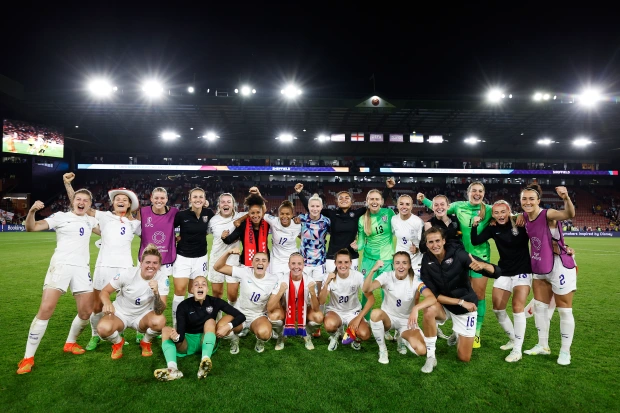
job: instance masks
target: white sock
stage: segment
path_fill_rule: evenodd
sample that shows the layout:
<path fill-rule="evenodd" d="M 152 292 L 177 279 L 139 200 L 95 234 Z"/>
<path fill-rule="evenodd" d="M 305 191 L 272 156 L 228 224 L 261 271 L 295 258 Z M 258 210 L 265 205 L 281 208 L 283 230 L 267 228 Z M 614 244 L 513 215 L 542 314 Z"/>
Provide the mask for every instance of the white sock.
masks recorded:
<path fill-rule="evenodd" d="M 177 362 L 171 361 L 167 363 L 167 366 L 169 369 L 178 370 L 178 367 Z"/>
<path fill-rule="evenodd" d="M 315 333 L 320 326 L 321 325 L 313 321 L 310 321 L 306 326 L 306 331 L 309 336 L 310 336 Z"/>
<path fill-rule="evenodd" d="M 116 330 L 113 334 L 107 337 L 103 338 L 103 339 L 112 343 L 113 344 L 117 344 L 121 342 L 122 341 L 122 337 Z"/>
<path fill-rule="evenodd" d="M 41 340 L 45 333 L 49 320 L 41 320 L 36 317 L 32 321 L 30 328 L 27 341 L 26 349 L 24 357 L 25 358 L 35 357 L 34 356 Z"/>
<path fill-rule="evenodd" d="M 76 315 L 71 325 L 70 331 L 66 340 L 67 343 L 75 343 L 79 335 L 89 323 L 89 319 L 83 320 Z"/>
<path fill-rule="evenodd" d="M 370 324 L 373 335 L 379 347 L 380 351 L 386 351 L 387 348 L 384 337 L 385 333 L 383 321 L 372 321 L 371 319 Z"/>
<path fill-rule="evenodd" d="M 143 341 L 147 343 L 150 343 L 154 337 L 158 336 L 161 332 L 159 332 L 155 331 L 150 328 L 147 328 L 147 330 L 142 340 Z"/>
<path fill-rule="evenodd" d="M 524 339 L 526 328 L 526 317 L 524 312 L 519 313 L 513 313 L 514 321 L 514 345 L 513 349 L 516 350 L 521 351 Z"/>
<path fill-rule="evenodd" d="M 497 317 L 499 323 L 511 341 L 515 341 L 515 334 L 513 325 L 505 309 L 501 310 L 493 310 Z"/>
<path fill-rule="evenodd" d="M 228 302 L 231 306 L 235 307 L 236 303 L 236 301 L 232 301 L 228 300 Z"/>
<path fill-rule="evenodd" d="M 92 313 L 90 318 L 90 322 L 92 331 L 92 335 L 93 337 L 98 336 L 97 330 L 97 326 L 99 322 L 104 315 L 103 311 L 98 313 Z"/>
<path fill-rule="evenodd" d="M 560 319 L 561 345 L 561 351 L 568 353 L 570 353 L 570 349 L 572 342 L 574 334 L 575 326 L 575 322 L 572 310 L 572 308 L 562 308 L 558 307 L 557 309 L 559 313 Z"/>
<path fill-rule="evenodd" d="M 174 295 L 172 305 L 172 319 L 174 328 L 176 329 L 177 322 L 176 321 L 176 314 L 178 306 L 185 298 L 182 296 Z"/>
<path fill-rule="evenodd" d="M 547 313 L 548 308 L 548 304 L 536 300 L 535 307 L 535 312 L 534 316 L 535 320 L 535 324 L 538 331 L 539 345 L 545 348 L 549 348 L 548 339 L 549 334 L 550 320 Z"/>
<path fill-rule="evenodd" d="M 238 341 L 239 339 L 239 337 L 231 330 L 229 334 L 223 338 L 226 339 L 233 341 Z"/>
<path fill-rule="evenodd" d="M 272 329 L 276 332 L 276 334 L 280 335 L 282 334 L 284 322 L 281 320 L 268 320 L 270 321 L 272 325 Z"/>
<path fill-rule="evenodd" d="M 427 358 L 435 358 L 435 352 L 436 346 L 437 336 L 433 337 L 424 337 L 425 345 L 426 343 L 427 353 Z M 407 339 L 405 341 L 408 343 Z"/>

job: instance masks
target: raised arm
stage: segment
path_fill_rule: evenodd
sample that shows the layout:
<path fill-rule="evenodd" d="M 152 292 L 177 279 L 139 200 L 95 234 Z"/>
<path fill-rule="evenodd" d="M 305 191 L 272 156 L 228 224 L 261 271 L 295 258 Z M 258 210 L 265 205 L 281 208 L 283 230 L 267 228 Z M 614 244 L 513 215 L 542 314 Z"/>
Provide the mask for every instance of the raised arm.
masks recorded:
<path fill-rule="evenodd" d="M 72 182 L 75 178 L 75 174 L 71 172 L 69 173 L 65 173 L 63 176 L 63 180 L 65 188 L 67 192 L 67 195 L 70 201 L 71 202 L 72 202 L 75 192 L 72 186 Z"/>
<path fill-rule="evenodd" d="M 384 266 L 383 260 L 378 260 L 372 268 L 368 275 L 366 275 L 362 289 L 364 293 L 371 293 L 375 290 L 381 287 L 380 281 L 374 280 L 374 275 L 376 271 Z"/>
<path fill-rule="evenodd" d="M 222 239 L 225 244 L 231 244 L 238 240 L 241 236 L 244 230 L 245 230 L 245 226 L 243 222 L 242 223 L 239 227 L 238 227 L 231 233 L 230 233 L 226 230 L 222 232 Z"/>
<path fill-rule="evenodd" d="M 280 301 L 283 296 L 285 292 L 287 287 L 286 283 L 282 282 L 279 289 L 277 293 L 275 294 L 272 293 L 268 301 L 267 306 L 267 311 L 271 313 L 281 307 L 280 302 Z"/>
<path fill-rule="evenodd" d="M 575 209 L 573 204 L 568 194 L 566 187 L 560 186 L 555 188 L 558 195 L 563 199 L 564 203 L 564 210 L 560 210 L 550 209 L 547 212 L 547 219 L 550 220 L 561 221 L 574 218 L 575 214 Z"/>
<path fill-rule="evenodd" d="M 303 184 L 299 183 L 297 183 L 294 188 L 306 212 L 309 212 L 308 203 L 308 199 L 303 193 Z"/>
<path fill-rule="evenodd" d="M 26 232 L 34 232 L 43 231 L 49 229 L 49 225 L 47 221 L 43 220 L 35 221 L 35 216 L 36 212 L 44 208 L 46 206 L 40 201 L 36 201 L 32 206 L 29 211 L 25 221 Z"/>
<path fill-rule="evenodd" d="M 470 232 L 471 234 L 470 236 L 472 245 L 478 245 L 482 244 L 492 238 L 494 228 L 489 226 L 485 227 L 478 235 L 478 225 L 480 221 L 480 216 L 474 217 L 472 229 Z"/>
<path fill-rule="evenodd" d="M 228 250 L 218 259 L 214 265 L 214 270 L 232 277 L 233 267 L 225 263 L 227 262 L 228 257 L 233 254 L 240 254 L 239 248 L 233 248 Z"/>

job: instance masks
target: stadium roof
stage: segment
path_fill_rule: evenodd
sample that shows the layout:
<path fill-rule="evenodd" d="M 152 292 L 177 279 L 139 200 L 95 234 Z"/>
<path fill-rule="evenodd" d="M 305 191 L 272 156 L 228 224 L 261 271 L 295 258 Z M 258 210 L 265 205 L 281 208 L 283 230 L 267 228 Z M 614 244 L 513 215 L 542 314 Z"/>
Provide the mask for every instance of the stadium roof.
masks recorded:
<path fill-rule="evenodd" d="M 493 106 L 479 99 L 459 100 L 444 98 L 392 99 L 388 96 L 381 96 L 384 107 L 373 107 L 364 103 L 371 97 L 331 98 L 304 96 L 295 101 L 285 101 L 279 96 L 256 95 L 246 99 L 228 90 L 229 96 L 223 97 L 221 88 L 217 97 L 212 89 L 209 94 L 166 96 L 160 101 L 145 101 L 139 95 L 120 94 L 110 101 L 96 103 L 84 94 L 68 93 L 25 95 L 23 100 L 4 98 L 5 115 L 25 117 L 29 120 L 64 127 L 68 146 L 81 151 L 106 153 L 123 152 L 184 154 L 243 155 L 268 156 L 278 155 L 363 156 L 399 156 L 421 158 L 469 157 L 490 159 L 505 158 L 568 159 L 617 159 L 620 154 L 620 105 L 612 102 L 603 102 L 595 109 L 588 111 L 566 100 L 537 103 L 527 99 L 508 99 L 499 106 Z M 368 143 L 369 133 L 385 133 L 404 134 L 406 143 Z M 408 135 L 413 133 L 427 135 L 441 135 L 449 142 L 441 144 L 408 144 Z M 320 134 L 347 134 L 347 142 L 332 142 L 320 143 L 315 139 Z M 596 143 L 587 148 L 577 149 L 571 143 L 577 136 L 586 136 Z M 162 142 L 160 135 L 165 130 L 175 130 L 181 137 L 173 142 Z M 274 138 L 284 132 L 295 135 L 298 139 L 285 145 Z M 212 143 L 198 137 L 213 130 L 222 138 Z M 350 133 L 366 133 L 365 142 L 348 142 Z M 467 145 L 462 141 L 471 135 L 485 141 L 473 146 Z M 545 147 L 536 144 L 537 140 L 546 137 L 559 142 Z"/>

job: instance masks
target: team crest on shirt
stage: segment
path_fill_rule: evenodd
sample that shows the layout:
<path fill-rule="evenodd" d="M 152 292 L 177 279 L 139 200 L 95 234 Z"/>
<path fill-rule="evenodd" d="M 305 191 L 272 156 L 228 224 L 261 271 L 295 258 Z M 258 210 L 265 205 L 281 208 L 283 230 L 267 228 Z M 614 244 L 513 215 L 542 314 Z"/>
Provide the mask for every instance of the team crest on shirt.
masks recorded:
<path fill-rule="evenodd" d="M 350 289 L 350 293 L 355 293 L 356 291 L 356 286 L 351 286 Z"/>
<path fill-rule="evenodd" d="M 209 218 L 208 216 L 203 216 L 202 219 L 203 223 L 207 223 L 207 222 Z"/>
<path fill-rule="evenodd" d="M 166 282 L 165 283 L 168 288 L 170 283 L 170 282 L 168 278 L 166 278 Z"/>
<path fill-rule="evenodd" d="M 355 215 L 354 212 L 350 212 L 349 215 L 352 219 Z"/>
<path fill-rule="evenodd" d="M 118 275 L 115 275 L 113 279 L 116 280 L 118 280 L 120 278 L 120 274 L 116 274 Z"/>
<path fill-rule="evenodd" d="M 382 216 L 382 220 L 385 222 L 387 222 L 387 216 Z"/>
<path fill-rule="evenodd" d="M 213 311 L 213 307 L 211 306 L 210 306 L 206 307 L 206 309 L 207 313 L 211 314 Z"/>
<path fill-rule="evenodd" d="M 542 242 L 541 241 L 538 237 L 531 237 L 530 241 L 533 248 L 540 251 Z"/>
<path fill-rule="evenodd" d="M 453 261 L 453 258 L 449 258 L 444 261 L 446 265 L 451 265 Z"/>

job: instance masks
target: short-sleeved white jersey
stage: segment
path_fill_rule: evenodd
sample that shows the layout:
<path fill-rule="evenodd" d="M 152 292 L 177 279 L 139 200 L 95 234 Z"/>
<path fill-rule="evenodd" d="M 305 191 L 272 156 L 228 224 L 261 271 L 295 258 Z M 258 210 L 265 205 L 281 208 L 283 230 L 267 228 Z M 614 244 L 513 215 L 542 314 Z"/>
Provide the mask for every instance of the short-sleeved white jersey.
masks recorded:
<path fill-rule="evenodd" d="M 50 228 L 56 230 L 57 246 L 51 260 L 51 264 L 60 264 L 80 266 L 88 266 L 90 259 L 89 247 L 92 230 L 98 223 L 96 219 L 87 215 L 79 216 L 71 212 L 58 212 L 44 219 Z"/>
<path fill-rule="evenodd" d="M 413 259 L 413 254 L 411 254 L 410 249 L 412 242 L 418 249 L 424 226 L 424 222 L 419 217 L 412 215 L 406 220 L 402 220 L 398 214 L 391 218 L 392 231 L 397 240 L 395 251 L 407 251 L 410 255 L 411 259 Z"/>
<path fill-rule="evenodd" d="M 244 214 L 238 212 L 229 217 L 225 218 L 218 214 L 209 220 L 208 227 L 208 233 L 213 234 L 213 237 L 209 261 L 211 266 L 229 249 L 236 248 L 240 248 L 240 242 L 237 241 L 232 244 L 228 245 L 224 243 L 221 237 L 222 233 L 226 230 L 232 233 L 234 231 L 235 227 L 233 222 Z M 227 260 L 227 264 L 235 266 L 239 264 L 239 258 L 235 255 L 230 255 Z"/>
<path fill-rule="evenodd" d="M 101 245 L 96 264 L 97 267 L 131 267 L 133 263 L 131 253 L 131 247 L 134 236 L 140 231 L 141 225 L 140 221 L 136 220 L 128 220 L 126 217 L 122 218 L 110 212 L 96 211 L 94 217 L 98 220 L 101 232 Z"/>
<path fill-rule="evenodd" d="M 126 314 L 130 316 L 138 316 L 148 310 L 153 310 L 154 295 L 149 285 L 149 281 L 142 278 L 140 267 L 131 267 L 117 275 L 110 281 L 110 285 L 118 291 L 119 291 L 114 302 L 114 306 L 120 309 Z M 169 278 L 159 271 L 153 279 L 158 282 L 158 290 L 161 297 L 166 297 L 169 292 Z"/>
<path fill-rule="evenodd" d="M 327 288 L 330 293 L 329 302 L 326 308 L 326 311 L 333 311 L 339 313 L 361 311 L 362 307 L 359 298 L 359 294 L 362 290 L 364 280 L 364 276 L 360 272 L 350 269 L 348 277 L 343 279 L 337 275 L 335 279 L 329 283 Z"/>
<path fill-rule="evenodd" d="M 255 278 L 253 267 L 240 266 L 236 266 L 232 268 L 232 277 L 239 282 L 239 294 L 236 306 L 246 317 L 246 319 L 251 319 L 261 315 L 267 311 L 267 303 L 271 295 L 278 292 L 280 287 L 278 276 L 268 273 L 262 278 Z"/>
<path fill-rule="evenodd" d="M 402 280 L 397 279 L 394 271 L 389 271 L 381 274 L 374 280 L 379 282 L 384 292 L 384 298 L 380 308 L 391 316 L 401 318 L 408 318 L 415 304 L 414 299 L 417 291 L 421 291 L 425 286 L 423 282 L 417 277 L 412 278 L 409 276 Z"/>
<path fill-rule="evenodd" d="M 296 224 L 291 220 L 290 226 L 286 227 L 282 226 L 279 218 L 265 213 L 264 220 L 270 225 L 270 229 L 272 234 L 272 247 L 270 260 L 277 265 L 288 265 L 289 259 L 292 253 L 299 252 L 297 245 L 297 240 L 298 236 L 301 232 L 301 224 Z"/>

